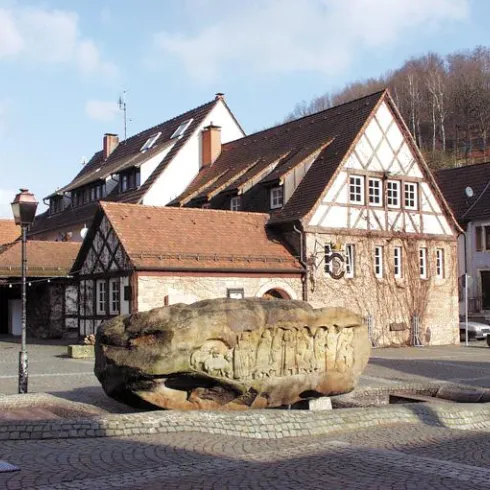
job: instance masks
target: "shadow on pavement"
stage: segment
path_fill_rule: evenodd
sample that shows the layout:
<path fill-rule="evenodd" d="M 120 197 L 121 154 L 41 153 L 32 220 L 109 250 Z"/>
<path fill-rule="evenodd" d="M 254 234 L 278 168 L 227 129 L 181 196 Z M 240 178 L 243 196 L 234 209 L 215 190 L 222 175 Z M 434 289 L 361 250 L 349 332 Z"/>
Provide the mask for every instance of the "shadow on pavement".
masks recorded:
<path fill-rule="evenodd" d="M 369 362 L 369 366 L 377 366 L 413 376 L 419 376 L 431 380 L 449 381 L 474 386 L 490 388 L 490 349 L 489 352 L 489 362 L 473 362 L 454 360 L 435 360 L 413 359 L 388 359 L 376 357 L 371 358 Z M 407 375 L 399 378 L 407 380 Z M 393 379 L 397 376 L 388 376 Z"/>
<path fill-rule="evenodd" d="M 132 489 L 218 489 L 235 488 L 367 489 L 417 489 L 456 488 L 460 490 L 488 489 L 488 469 L 490 462 L 490 439 L 486 434 L 432 428 L 428 431 L 402 426 L 392 426 L 337 434 L 333 437 L 272 440 L 265 441 L 191 433 L 168 434 L 159 436 L 140 437 L 136 440 L 109 438 L 5 442 L 2 446 L 2 459 L 20 467 L 21 472 L 0 474 L 0 487 L 12 490 L 37 487 L 87 490 L 111 488 Z M 469 466 L 457 466 L 458 462 Z"/>

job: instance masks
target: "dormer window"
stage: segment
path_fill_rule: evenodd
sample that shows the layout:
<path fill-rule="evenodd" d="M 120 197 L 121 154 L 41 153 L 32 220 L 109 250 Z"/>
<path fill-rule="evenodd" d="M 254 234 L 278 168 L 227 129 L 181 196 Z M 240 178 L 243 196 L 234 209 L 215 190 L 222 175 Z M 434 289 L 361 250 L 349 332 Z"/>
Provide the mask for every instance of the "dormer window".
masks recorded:
<path fill-rule="evenodd" d="M 61 196 L 55 196 L 50 199 L 50 203 L 49 210 L 50 214 L 55 214 L 62 211 L 63 209 L 63 197 Z"/>
<path fill-rule="evenodd" d="M 150 136 L 143 146 L 141 147 L 140 151 L 143 152 L 147 151 L 148 150 L 153 146 L 160 136 L 161 135 L 161 131 Z"/>
<path fill-rule="evenodd" d="M 121 173 L 119 179 L 119 192 L 125 192 L 129 190 L 138 188 L 140 185 L 140 169 L 136 168 L 131 170 L 127 172 Z"/>
<path fill-rule="evenodd" d="M 185 121 L 179 125 L 172 135 L 171 139 L 182 137 L 185 132 L 191 123 L 192 123 L 193 119 L 188 119 L 190 120 Z"/>
<path fill-rule="evenodd" d="M 90 202 L 97 201 L 105 197 L 106 193 L 106 188 L 105 183 L 100 183 L 100 181 L 97 183 L 89 186 L 85 186 L 71 192 L 71 206 L 76 207 L 81 206 Z"/>
<path fill-rule="evenodd" d="M 270 208 L 273 209 L 281 208 L 283 205 L 283 188 L 279 186 L 271 188 L 270 193 Z"/>

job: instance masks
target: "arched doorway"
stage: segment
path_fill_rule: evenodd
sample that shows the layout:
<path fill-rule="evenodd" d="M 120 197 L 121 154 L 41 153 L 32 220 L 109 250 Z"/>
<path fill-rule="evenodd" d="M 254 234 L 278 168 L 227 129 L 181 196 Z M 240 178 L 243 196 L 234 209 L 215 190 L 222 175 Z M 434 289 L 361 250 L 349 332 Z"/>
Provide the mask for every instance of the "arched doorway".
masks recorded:
<path fill-rule="evenodd" d="M 284 299 L 288 300 L 292 298 L 283 290 L 279 288 L 268 289 L 262 296 L 265 299 Z"/>

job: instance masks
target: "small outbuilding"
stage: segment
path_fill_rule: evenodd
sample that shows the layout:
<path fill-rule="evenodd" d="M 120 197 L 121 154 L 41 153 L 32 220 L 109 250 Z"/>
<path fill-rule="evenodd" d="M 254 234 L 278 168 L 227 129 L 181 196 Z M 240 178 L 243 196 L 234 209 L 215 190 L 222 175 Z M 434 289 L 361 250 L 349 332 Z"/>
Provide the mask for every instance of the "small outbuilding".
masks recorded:
<path fill-rule="evenodd" d="M 102 321 L 116 315 L 144 311 L 160 306 L 183 302 L 188 303 L 204 299 L 224 297 L 238 298 L 249 297 L 272 297 L 294 299 L 302 299 L 302 266 L 297 258 L 265 227 L 270 215 L 259 213 L 240 213 L 229 211 L 147 206 L 102 202 L 84 241 L 71 272 L 78 279 L 79 297 L 79 331 L 81 336 L 93 333 Z"/>

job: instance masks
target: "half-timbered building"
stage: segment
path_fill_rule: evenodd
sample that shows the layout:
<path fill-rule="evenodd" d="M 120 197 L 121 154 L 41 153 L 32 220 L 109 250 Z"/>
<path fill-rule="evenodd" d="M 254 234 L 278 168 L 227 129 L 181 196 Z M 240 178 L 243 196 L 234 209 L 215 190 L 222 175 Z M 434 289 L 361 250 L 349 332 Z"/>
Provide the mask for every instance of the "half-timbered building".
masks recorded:
<path fill-rule="evenodd" d="M 266 230 L 267 214 L 144 206 L 103 202 L 100 207 L 73 267 L 73 272 L 79 278 L 79 325 L 81 335 L 91 335 L 102 321 L 112 316 L 148 310 L 162 305 L 183 302 L 190 303 L 206 298 L 266 296 L 301 299 L 302 265 L 274 235 Z"/>
<path fill-rule="evenodd" d="M 268 223 L 295 251 L 305 265 L 303 298 L 317 306 L 332 305 L 348 306 L 363 314 L 370 327 L 373 345 L 447 343 L 458 342 L 458 318 L 456 258 L 456 240 L 460 229 L 413 140 L 388 92 L 383 91 L 225 144 L 212 164 L 202 169 L 185 191 L 173 201 L 171 205 L 268 212 L 271 217 Z"/>

